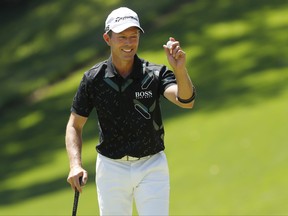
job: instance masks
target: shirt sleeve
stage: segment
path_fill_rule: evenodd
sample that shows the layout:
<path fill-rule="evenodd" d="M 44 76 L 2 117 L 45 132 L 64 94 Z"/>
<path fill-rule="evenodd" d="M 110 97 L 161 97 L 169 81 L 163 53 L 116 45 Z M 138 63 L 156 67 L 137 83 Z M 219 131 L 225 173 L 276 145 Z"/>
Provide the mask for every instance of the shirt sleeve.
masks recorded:
<path fill-rule="evenodd" d="M 176 84 L 177 84 L 176 79 L 174 73 L 165 66 L 164 66 L 160 72 L 159 76 L 160 80 L 160 92 L 163 96 L 165 91 L 169 86 Z"/>
<path fill-rule="evenodd" d="M 88 117 L 90 114 L 93 108 L 93 104 L 88 90 L 89 90 L 89 83 L 90 83 L 87 77 L 87 74 L 85 73 L 81 81 L 77 91 L 73 99 L 72 105 L 71 108 L 71 112 L 73 112 L 84 117 Z"/>

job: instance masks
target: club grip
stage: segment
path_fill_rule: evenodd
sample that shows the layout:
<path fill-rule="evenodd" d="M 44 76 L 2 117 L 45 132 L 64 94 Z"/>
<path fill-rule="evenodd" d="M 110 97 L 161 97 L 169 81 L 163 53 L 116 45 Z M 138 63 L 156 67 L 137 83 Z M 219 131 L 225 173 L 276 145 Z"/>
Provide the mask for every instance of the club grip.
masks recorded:
<path fill-rule="evenodd" d="M 72 212 L 72 216 L 76 216 L 77 212 L 78 202 L 79 198 L 79 194 L 80 194 L 78 190 L 75 188 L 74 199 L 73 207 Z M 82 175 L 79 179 L 80 186 L 82 183 Z"/>

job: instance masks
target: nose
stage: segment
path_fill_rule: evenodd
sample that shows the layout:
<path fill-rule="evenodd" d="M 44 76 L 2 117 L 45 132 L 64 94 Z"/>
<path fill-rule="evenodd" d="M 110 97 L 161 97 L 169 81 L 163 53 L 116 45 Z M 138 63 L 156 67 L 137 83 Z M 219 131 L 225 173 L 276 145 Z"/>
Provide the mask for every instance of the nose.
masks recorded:
<path fill-rule="evenodd" d="M 125 39 L 125 45 L 128 45 L 132 43 L 132 39 L 128 37 Z"/>

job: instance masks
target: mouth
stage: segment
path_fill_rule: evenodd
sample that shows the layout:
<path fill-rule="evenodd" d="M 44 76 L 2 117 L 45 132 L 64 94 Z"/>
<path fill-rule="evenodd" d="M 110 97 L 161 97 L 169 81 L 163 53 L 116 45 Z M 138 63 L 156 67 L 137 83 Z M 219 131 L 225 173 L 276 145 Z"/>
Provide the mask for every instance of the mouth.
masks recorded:
<path fill-rule="evenodd" d="M 130 53 L 134 50 L 132 49 L 122 49 L 123 52 L 128 53 Z"/>

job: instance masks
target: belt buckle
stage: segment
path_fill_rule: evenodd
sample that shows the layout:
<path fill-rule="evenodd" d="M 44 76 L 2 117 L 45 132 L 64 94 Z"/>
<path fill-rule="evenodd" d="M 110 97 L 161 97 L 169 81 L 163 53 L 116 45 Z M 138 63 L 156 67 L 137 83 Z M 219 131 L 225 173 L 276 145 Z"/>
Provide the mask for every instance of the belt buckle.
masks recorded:
<path fill-rule="evenodd" d="M 139 158 L 138 158 L 126 155 L 126 161 L 137 161 L 141 159 Z"/>

